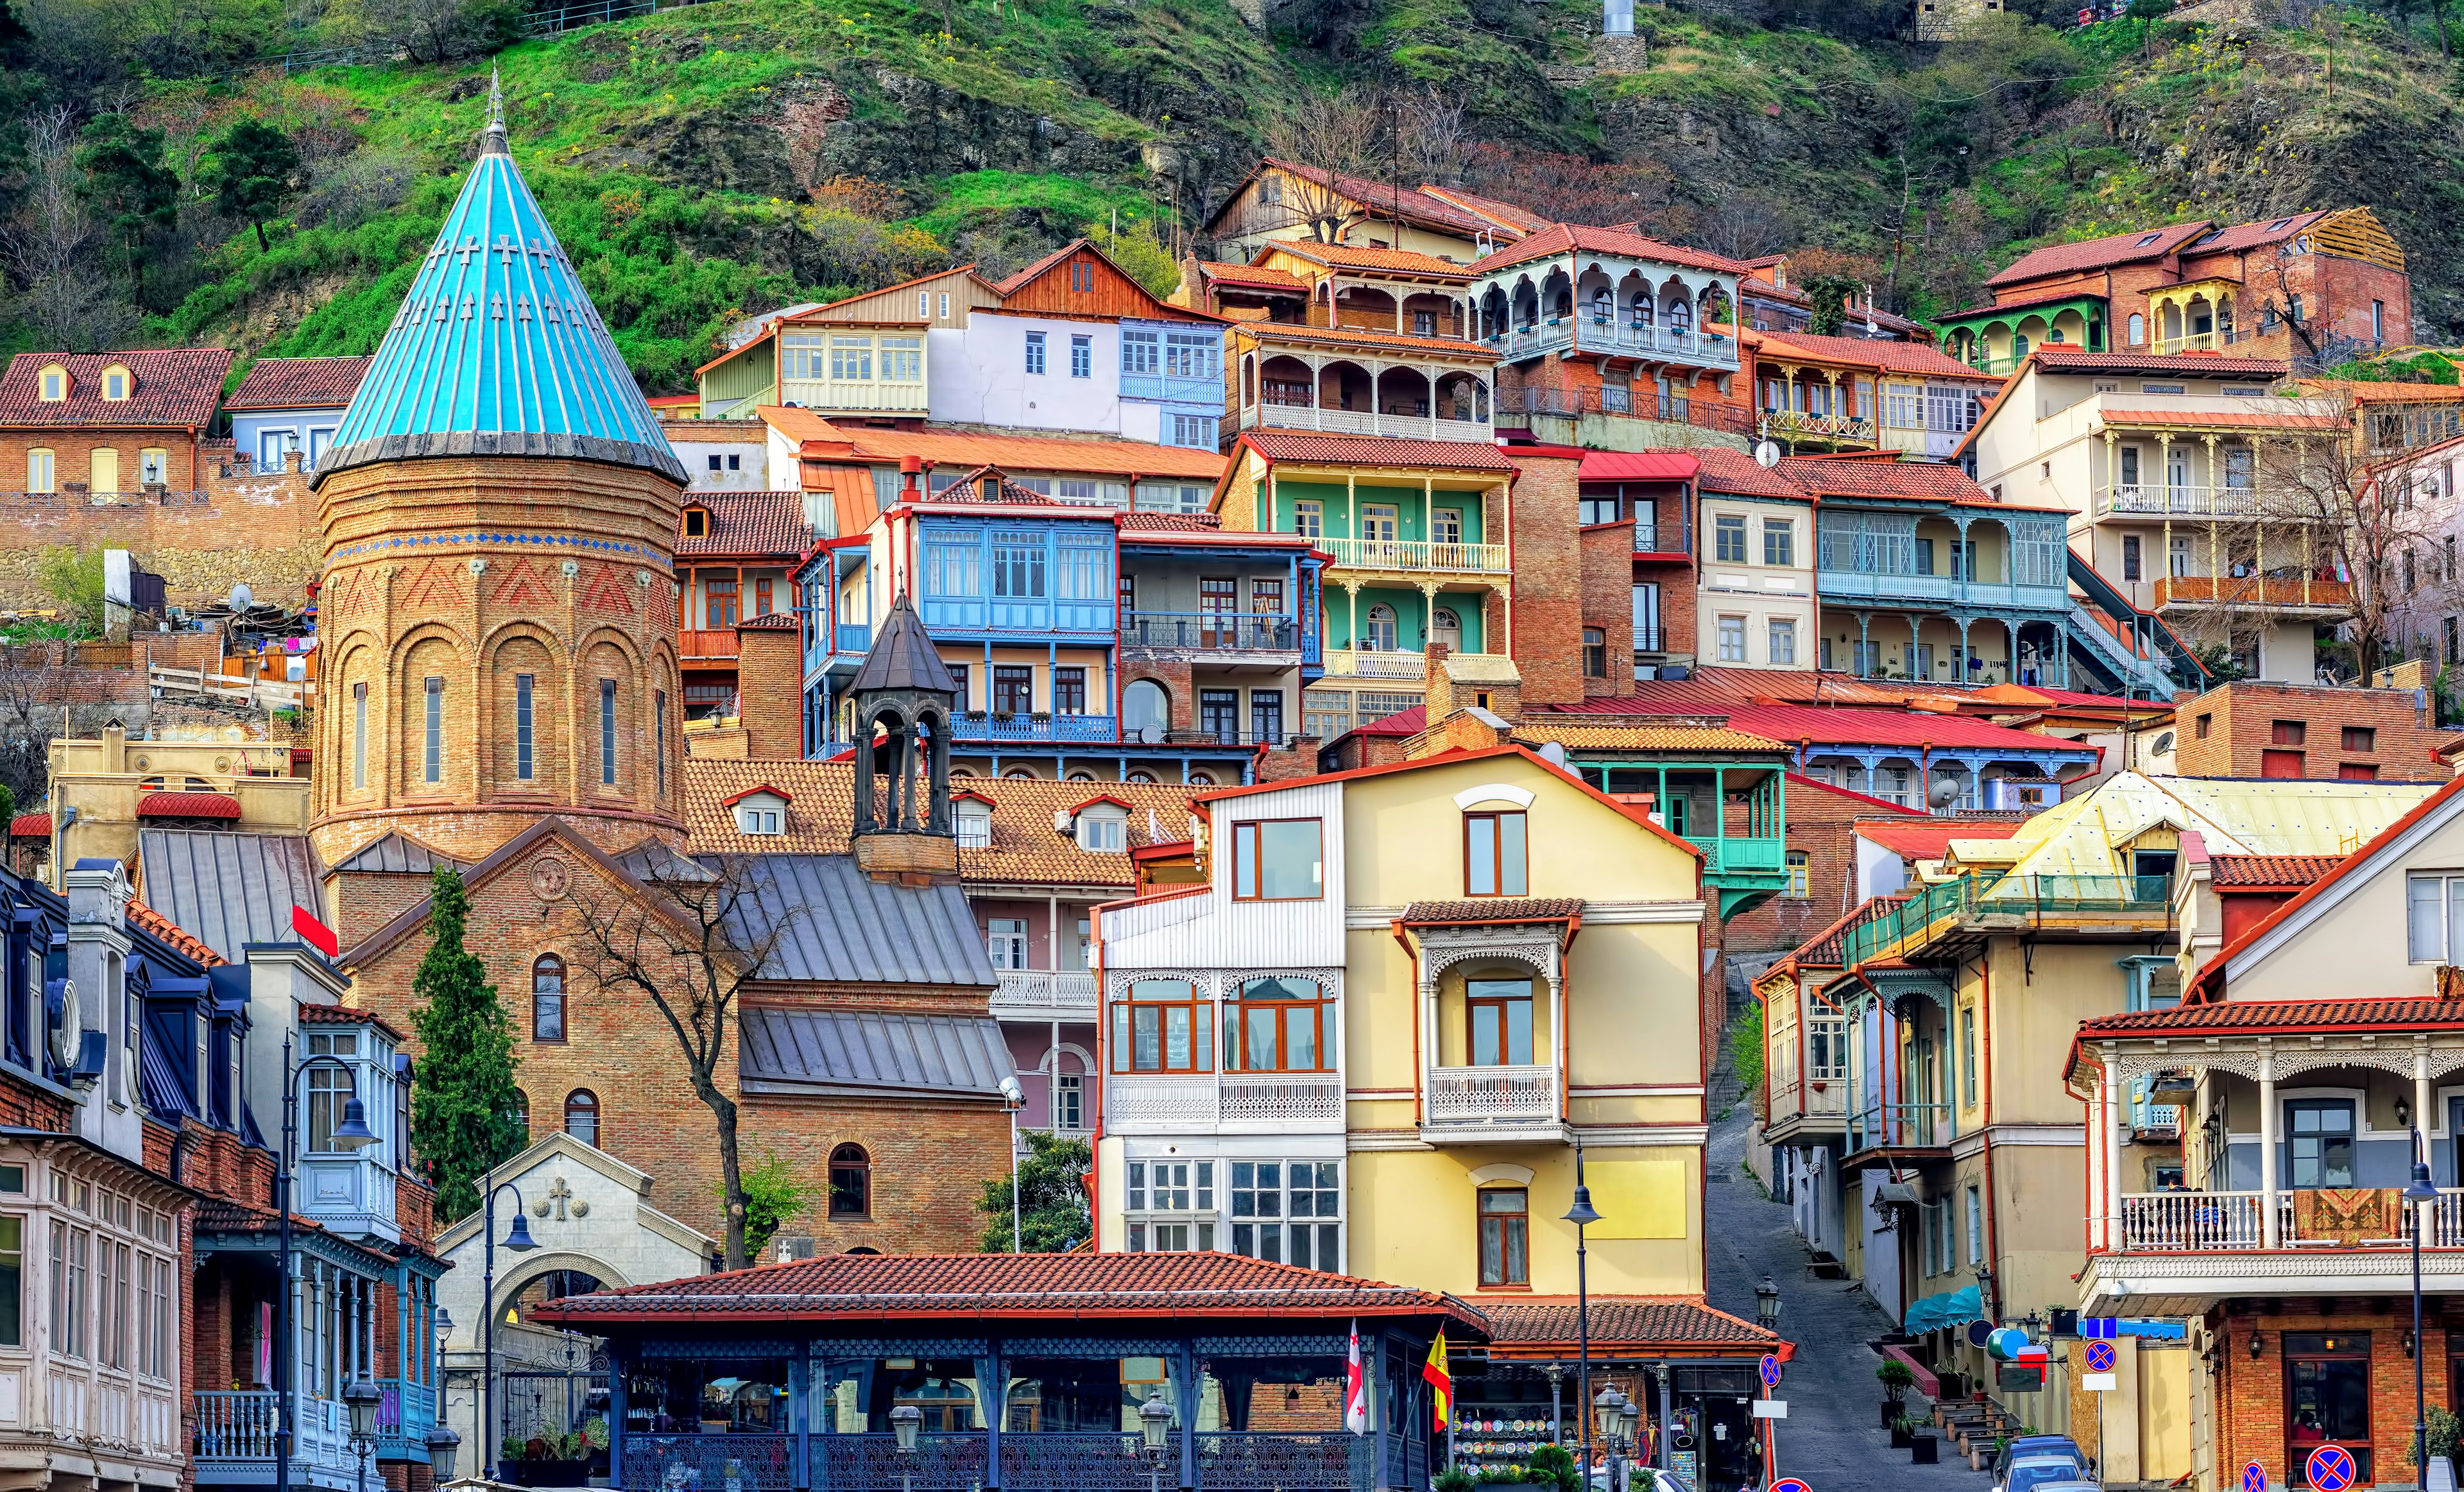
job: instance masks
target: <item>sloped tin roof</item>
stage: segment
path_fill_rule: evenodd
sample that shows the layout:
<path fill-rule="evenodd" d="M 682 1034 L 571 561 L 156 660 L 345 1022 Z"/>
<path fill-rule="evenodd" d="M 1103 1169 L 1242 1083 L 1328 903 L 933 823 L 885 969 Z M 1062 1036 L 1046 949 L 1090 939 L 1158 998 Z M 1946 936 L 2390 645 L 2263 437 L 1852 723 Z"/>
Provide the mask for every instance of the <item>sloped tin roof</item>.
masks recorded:
<path fill-rule="evenodd" d="M 646 469 L 684 485 L 689 478 L 510 155 L 501 120 L 490 122 L 469 177 L 343 416 L 317 480 L 338 471 L 377 462 L 445 456 L 530 456 L 578 458 Z"/>
<path fill-rule="evenodd" d="M 292 913 L 295 907 L 321 907 L 313 857 L 305 836 L 207 830 L 141 829 L 139 858 L 144 902 L 228 961 L 238 962 L 248 942 L 293 942 Z"/>
<path fill-rule="evenodd" d="M 743 1009 L 738 1072 L 747 1083 L 824 1089 L 897 1090 L 988 1097 L 999 1093 L 1001 1082 L 1015 1072 L 999 1023 L 989 1016 L 958 1016 L 750 1005 Z"/>
<path fill-rule="evenodd" d="M 918 888 L 882 884 L 868 877 L 849 855 L 756 854 L 745 862 L 746 891 L 731 900 L 725 918 L 739 947 L 767 950 L 758 977 L 768 981 L 994 988 L 998 979 L 964 895 L 956 884 Z"/>

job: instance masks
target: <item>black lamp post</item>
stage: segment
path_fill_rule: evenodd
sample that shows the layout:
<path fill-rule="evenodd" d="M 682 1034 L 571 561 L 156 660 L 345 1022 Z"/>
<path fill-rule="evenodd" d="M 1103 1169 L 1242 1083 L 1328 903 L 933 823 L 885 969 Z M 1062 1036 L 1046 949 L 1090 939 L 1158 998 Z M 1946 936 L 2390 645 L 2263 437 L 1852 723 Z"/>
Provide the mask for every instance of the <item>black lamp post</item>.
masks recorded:
<path fill-rule="evenodd" d="M 894 1407 L 888 1416 L 893 1432 L 895 1447 L 900 1459 L 903 1485 L 907 1492 L 913 1492 L 912 1464 L 918 1448 L 918 1435 L 921 1427 L 922 1415 L 920 1409 L 913 1404 L 901 1404 Z"/>
<path fill-rule="evenodd" d="M 1577 1404 L 1589 1405 L 1593 1400 L 1588 1388 L 1588 1339 L 1587 1225 L 1601 1218 L 1594 1208 L 1584 1177 L 1583 1150 L 1578 1140 L 1575 1147 L 1576 1174 L 1573 1204 L 1565 1218 L 1577 1226 L 1578 1303 L 1578 1371 Z M 1589 1415 L 1579 1416 L 1578 1445 L 1584 1476 L 1588 1478 L 1591 1464 L 1590 1442 L 1592 1428 Z"/>
<path fill-rule="evenodd" d="M 1758 1325 L 1767 1330 L 1775 1331 L 1782 1308 L 1781 1295 L 1773 1277 L 1767 1274 L 1755 1289 Z"/>
<path fill-rule="evenodd" d="M 293 1039 L 286 1034 L 283 1048 L 283 1146 L 276 1166 L 277 1267 L 274 1356 L 276 1393 L 275 1492 L 289 1492 L 294 1431 L 295 1372 L 292 1312 L 293 1284 L 292 1174 L 297 1162 L 297 1086 L 300 1075 L 320 1067 L 340 1068 L 352 1082 L 341 1119 L 328 1140 L 336 1149 L 353 1152 L 379 1140 L 366 1122 L 365 1107 L 356 1091 L 357 1066 L 330 1054 L 318 1054 L 295 1065 Z"/>
<path fill-rule="evenodd" d="M 2423 1207 L 2434 1205 L 2441 1199 L 2432 1180 L 2429 1164 L 2422 1159 L 2419 1130 L 2412 1131 L 2414 1160 L 2411 1178 L 2402 1194 L 2411 1215 L 2412 1357 L 2414 1362 L 2416 1413 L 2413 1428 L 2413 1458 L 2417 1475 L 2427 1482 L 2427 1438 L 2421 1262 Z"/>
<path fill-rule="evenodd" d="M 1143 1453 L 1151 1467 L 1151 1492 L 1160 1492 L 1160 1472 L 1167 1454 L 1167 1438 L 1174 1412 L 1165 1404 L 1159 1389 L 1138 1409 Z"/>
<path fill-rule="evenodd" d="M 444 1347 L 453 1325 L 449 1309 L 439 1305 L 433 1318 L 436 1349 L 433 1380 L 437 1416 L 427 1434 L 425 1442 L 429 1454 L 432 1485 L 441 1486 L 451 1483 L 461 1438 L 458 1434 L 443 1423 L 446 1396 L 443 1368 Z"/>
<path fill-rule="evenodd" d="M 349 1443 L 359 1459 L 358 1476 L 358 1492 L 365 1492 L 368 1459 L 377 1438 L 377 1415 L 382 1395 L 376 1384 L 362 1371 L 343 1387 L 341 1395 L 348 1415 Z"/>
<path fill-rule="evenodd" d="M 517 1205 L 504 1244 L 508 1250 L 517 1254 L 531 1251 L 539 1247 L 529 1232 L 522 1196 L 516 1182 L 494 1183 L 492 1171 L 483 1175 L 483 1229 L 484 1250 L 483 1289 L 483 1366 L 477 1431 L 484 1476 L 487 1456 L 497 1449 L 493 1420 L 494 1332 L 496 1317 L 494 1299 L 495 1203 L 499 1192 L 512 1190 Z"/>

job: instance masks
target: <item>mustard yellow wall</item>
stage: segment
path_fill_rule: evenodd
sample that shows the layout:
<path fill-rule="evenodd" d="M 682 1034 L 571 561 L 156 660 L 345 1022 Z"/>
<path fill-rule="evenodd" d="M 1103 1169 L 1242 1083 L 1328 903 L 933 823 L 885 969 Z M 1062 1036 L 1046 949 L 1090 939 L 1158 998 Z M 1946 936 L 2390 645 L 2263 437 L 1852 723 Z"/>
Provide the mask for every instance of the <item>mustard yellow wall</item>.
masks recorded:
<path fill-rule="evenodd" d="M 1370 1278 L 1453 1292 L 1471 1300 L 1573 1294 L 1576 1288 L 1575 1229 L 1562 1219 L 1573 1199 L 1573 1157 L 1571 1146 L 1454 1146 L 1433 1152 L 1355 1152 L 1351 1157 L 1352 1272 Z M 1596 1294 L 1699 1294 L 1704 1290 L 1701 1148 L 1690 1146 L 1586 1148 L 1592 1179 L 1622 1178 L 1620 1165 L 1646 1168 L 1631 1174 L 1650 1187 L 1653 1195 L 1639 1208 L 1623 1195 L 1594 1199 L 1605 1221 L 1592 1229 L 1588 1261 L 1589 1289 Z M 1479 1282 L 1473 1170 L 1498 1164 L 1529 1169 L 1529 1291 L 1481 1290 Z M 1627 1229 L 1629 1217 L 1637 1229 L 1683 1229 L 1681 1237 L 1628 1239 L 1603 1236 Z"/>
<path fill-rule="evenodd" d="M 2064 1086 L 2063 1059 L 2082 1020 L 2122 1012 L 2126 1006 L 2126 982 L 2117 958 L 2148 952 L 2145 942 L 2060 944 L 2043 940 L 2024 958 L 2017 938 L 1996 937 L 1989 954 L 1991 984 L 1988 999 L 1990 1052 L 1984 1061 L 1991 1081 L 1990 1118 L 1996 1124 L 2082 1124 L 2085 1109 Z"/>
<path fill-rule="evenodd" d="M 1596 901 L 1691 900 L 1698 895 L 1697 857 L 1595 798 L 1557 773 L 1518 756 L 1496 756 L 1419 770 L 1354 779 L 1346 787 L 1347 870 L 1352 906 L 1401 906 L 1415 899 L 1459 899 L 1463 893 L 1461 817 L 1452 798 L 1462 790 L 1493 782 L 1506 783 L 1539 795 L 1529 809 L 1529 891 L 1532 897 L 1574 897 Z"/>

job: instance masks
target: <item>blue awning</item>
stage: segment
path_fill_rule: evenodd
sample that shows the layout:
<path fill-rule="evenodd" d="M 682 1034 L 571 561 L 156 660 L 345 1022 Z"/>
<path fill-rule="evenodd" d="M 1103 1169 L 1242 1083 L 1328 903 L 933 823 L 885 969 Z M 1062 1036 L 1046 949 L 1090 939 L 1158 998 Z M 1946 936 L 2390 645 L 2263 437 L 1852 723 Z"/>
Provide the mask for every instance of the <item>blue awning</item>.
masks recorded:
<path fill-rule="evenodd" d="M 1971 1285 L 1962 1289 L 1925 1296 L 1910 1305 L 1903 1320 L 1902 1329 L 1910 1334 L 1964 1325 L 1984 1316 L 1980 1292 L 1977 1286 Z"/>

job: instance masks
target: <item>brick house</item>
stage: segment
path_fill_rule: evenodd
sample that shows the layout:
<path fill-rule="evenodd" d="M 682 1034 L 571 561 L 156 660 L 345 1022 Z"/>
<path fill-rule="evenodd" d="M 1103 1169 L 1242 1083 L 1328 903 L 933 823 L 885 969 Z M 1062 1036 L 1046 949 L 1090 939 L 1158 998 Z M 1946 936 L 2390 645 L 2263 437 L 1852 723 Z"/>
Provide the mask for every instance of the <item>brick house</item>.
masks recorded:
<path fill-rule="evenodd" d="M 683 504 L 675 544 L 680 664 L 684 672 L 684 706 L 688 721 L 742 716 L 738 696 L 739 625 L 793 612 L 791 572 L 813 538 L 800 493 L 763 491 L 690 493 Z M 799 709 L 792 694 L 786 703 L 785 724 L 793 726 Z"/>
<path fill-rule="evenodd" d="M 2447 774 L 2432 756 L 2442 737 L 2425 693 L 2411 690 L 2305 687 L 2241 680 L 2220 686 L 2174 707 L 2174 769 L 2184 776 L 2418 780 L 2433 780 Z"/>
<path fill-rule="evenodd" d="M 20 492 L 102 498 L 160 491 L 193 493 L 205 487 L 199 451 L 212 428 L 232 354 L 224 349 L 201 348 L 90 354 L 17 353 L 0 379 L 0 472 L 17 473 Z"/>

